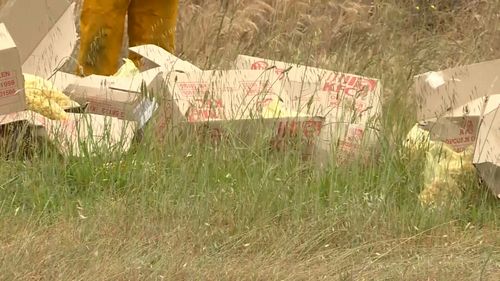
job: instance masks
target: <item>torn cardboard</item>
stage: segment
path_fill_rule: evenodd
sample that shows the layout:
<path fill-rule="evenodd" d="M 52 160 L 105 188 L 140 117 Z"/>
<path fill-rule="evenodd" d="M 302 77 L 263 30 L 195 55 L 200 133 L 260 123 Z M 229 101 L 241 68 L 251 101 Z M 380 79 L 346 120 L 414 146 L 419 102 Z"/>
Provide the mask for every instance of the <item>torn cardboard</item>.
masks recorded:
<path fill-rule="evenodd" d="M 56 72 L 51 79 L 53 83 L 74 100 L 80 103 L 88 103 L 87 112 L 102 115 L 116 117 L 120 119 L 138 122 L 138 128 L 142 128 L 144 124 L 148 121 L 157 107 L 155 96 L 152 85 L 159 79 L 161 79 L 163 72 L 173 69 L 178 72 L 187 73 L 197 73 L 202 71 L 190 63 L 183 61 L 179 62 L 173 55 L 154 45 L 145 45 L 131 48 L 129 50 L 142 56 L 149 61 L 148 68 L 144 67 L 140 73 L 131 77 L 121 77 L 96 75 L 92 75 L 85 77 L 81 77 L 60 71 Z"/>
<path fill-rule="evenodd" d="M 21 67 L 19 55 L 17 47 L 5 25 L 0 22 L 0 114 L 5 114 L 13 112 L 21 111 L 26 109 L 26 104 L 24 90 L 24 79 Z"/>
<path fill-rule="evenodd" d="M 129 122 L 110 117 L 88 114 L 84 114 L 70 113 L 67 120 L 59 121 L 50 120 L 39 114 L 29 111 L 23 111 L 0 116 L 0 126 L 16 123 L 21 123 L 25 126 L 29 126 L 36 136 L 45 138 L 56 147 L 61 154 L 68 156 L 74 156 L 79 157 L 103 151 L 122 153 L 128 150 L 132 141 L 136 124 L 133 122 Z"/>
<path fill-rule="evenodd" d="M 456 152 L 462 152 L 471 146 L 475 146 L 480 123 L 481 116 L 484 112 L 488 112 L 494 109 L 496 105 L 500 102 L 500 96 L 496 95 L 494 96 L 477 98 L 468 102 L 465 104 L 448 111 L 438 118 L 433 118 L 419 122 L 419 127 L 424 130 L 430 133 L 429 135 L 431 141 L 438 141 L 448 144 Z"/>

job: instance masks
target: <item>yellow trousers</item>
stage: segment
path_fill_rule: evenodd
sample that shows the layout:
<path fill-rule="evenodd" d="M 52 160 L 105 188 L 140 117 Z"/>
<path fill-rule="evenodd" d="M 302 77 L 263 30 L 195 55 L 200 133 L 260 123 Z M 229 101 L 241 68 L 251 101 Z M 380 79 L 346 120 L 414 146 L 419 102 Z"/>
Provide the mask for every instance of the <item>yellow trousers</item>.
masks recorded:
<path fill-rule="evenodd" d="M 84 76 L 92 74 L 96 74 L 110 76 L 118 70 L 124 30 L 125 19 L 128 14 L 127 30 L 130 47 L 146 44 L 155 44 L 172 53 L 175 51 L 175 32 L 178 10 L 178 0 L 83 0 L 80 22 L 80 47 L 78 58 L 77 74 Z M 135 55 L 130 55 L 130 59 L 139 67 L 139 57 Z"/>

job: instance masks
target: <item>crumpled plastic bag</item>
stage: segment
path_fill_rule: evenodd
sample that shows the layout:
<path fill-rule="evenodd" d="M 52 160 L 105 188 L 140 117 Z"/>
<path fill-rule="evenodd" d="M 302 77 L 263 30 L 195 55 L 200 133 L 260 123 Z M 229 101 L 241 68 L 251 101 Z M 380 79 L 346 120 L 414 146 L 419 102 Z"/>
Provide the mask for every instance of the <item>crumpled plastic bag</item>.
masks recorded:
<path fill-rule="evenodd" d="M 422 205 L 433 206 L 445 204 L 455 198 L 459 198 L 461 195 L 458 178 L 462 175 L 475 169 L 472 163 L 473 157 L 473 145 L 470 146 L 462 152 L 457 152 L 449 145 L 443 142 L 437 141 L 431 141 L 429 132 L 420 128 L 417 124 L 408 132 L 404 147 L 412 152 L 419 150 L 425 151 L 424 187 L 419 195 L 419 199 Z"/>
<path fill-rule="evenodd" d="M 132 77 L 140 73 L 140 71 L 132 60 L 125 58 L 124 61 L 124 63 L 113 76 L 116 77 Z"/>

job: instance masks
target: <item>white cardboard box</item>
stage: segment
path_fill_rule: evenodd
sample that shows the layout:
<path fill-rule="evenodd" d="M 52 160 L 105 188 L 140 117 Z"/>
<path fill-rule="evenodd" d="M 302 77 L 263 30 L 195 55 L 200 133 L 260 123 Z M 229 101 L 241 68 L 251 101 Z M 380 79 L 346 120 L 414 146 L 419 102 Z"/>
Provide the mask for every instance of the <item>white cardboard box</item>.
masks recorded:
<path fill-rule="evenodd" d="M 380 117 L 381 111 L 381 84 L 378 79 L 370 78 L 346 73 L 342 73 L 308 66 L 289 63 L 244 55 L 238 55 L 234 63 L 236 69 L 268 69 L 275 72 L 279 75 L 285 89 L 289 93 L 293 108 L 292 109 L 306 113 L 315 114 L 320 114 L 324 116 L 336 114 L 342 104 L 349 103 L 355 103 L 353 109 L 358 117 L 354 122 L 366 122 L 371 118 L 376 117 Z"/>
<path fill-rule="evenodd" d="M 377 131 L 381 114 L 381 85 L 380 80 L 351 74 L 338 72 L 302 65 L 243 55 L 238 55 L 234 63 L 236 69 L 267 69 L 279 75 L 283 87 L 289 95 L 292 109 L 303 113 L 325 117 L 325 125 L 319 137 L 317 152 L 318 163 L 325 165 L 333 159 L 338 163 L 352 158 L 354 153 L 361 154 L 377 144 Z"/>
<path fill-rule="evenodd" d="M 266 135 L 272 138 L 273 146 L 280 149 L 285 149 L 285 138 L 290 135 L 299 136 L 306 141 L 305 152 L 310 155 L 315 142 L 322 129 L 324 118 L 305 114 L 278 112 L 265 109 L 274 108 L 272 104 L 280 104 L 279 108 L 286 112 L 290 104 L 288 96 L 277 81 L 279 77 L 274 72 L 258 70 L 213 70 L 194 73 L 181 73 L 174 71 L 165 73 L 161 81 L 162 85 L 156 85 L 165 89 L 167 94 L 151 123 L 155 134 L 161 141 L 164 137 L 168 127 L 178 131 L 193 129 L 201 135 L 219 139 L 227 135 L 237 134 L 240 139 L 248 143 L 253 142 Z"/>

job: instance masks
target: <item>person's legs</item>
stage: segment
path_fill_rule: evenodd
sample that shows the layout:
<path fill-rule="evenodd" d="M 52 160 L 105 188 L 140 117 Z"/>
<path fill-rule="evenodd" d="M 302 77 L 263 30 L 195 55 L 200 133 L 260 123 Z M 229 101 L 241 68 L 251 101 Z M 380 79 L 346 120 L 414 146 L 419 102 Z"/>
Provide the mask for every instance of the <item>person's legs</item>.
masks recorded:
<path fill-rule="evenodd" d="M 153 44 L 163 48 L 169 52 L 174 53 L 175 49 L 175 36 L 177 20 L 179 0 L 132 0 L 128 12 L 128 25 L 129 47 L 147 44 Z M 130 59 L 140 68 L 140 57 L 134 54 L 130 54 Z"/>
<path fill-rule="evenodd" d="M 125 19 L 130 0 L 84 0 L 83 3 L 80 21 L 80 48 L 78 58 L 77 74 L 84 75 L 96 74 L 109 76 L 115 73 L 118 69 L 123 37 Z"/>

